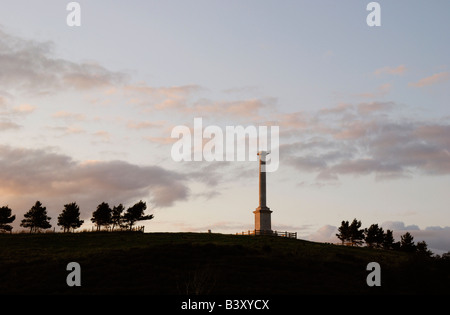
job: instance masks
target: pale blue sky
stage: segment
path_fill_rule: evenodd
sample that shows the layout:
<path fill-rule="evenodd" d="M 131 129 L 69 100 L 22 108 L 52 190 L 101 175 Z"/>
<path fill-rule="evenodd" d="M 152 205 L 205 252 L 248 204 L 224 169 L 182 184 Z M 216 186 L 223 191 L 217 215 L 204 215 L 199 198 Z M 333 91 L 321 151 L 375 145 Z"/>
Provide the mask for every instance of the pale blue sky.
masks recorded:
<path fill-rule="evenodd" d="M 448 188 L 450 183 L 450 112 L 449 101 L 450 53 L 448 1 L 381 1 L 381 27 L 368 27 L 365 1 L 80 1 L 82 27 L 66 26 L 66 2 L 58 0 L 26 1 L 0 0 L 0 23 L 2 32 L 0 90 L 0 145 L 5 146 L 2 168 L 15 169 L 7 163 L 18 156 L 33 156 L 19 165 L 24 170 L 34 170 L 27 185 L 27 174 L 0 178 L 0 191 L 16 213 L 23 213 L 33 199 L 40 198 L 55 214 L 69 198 L 80 203 L 88 221 L 92 208 L 102 201 L 130 203 L 136 199 L 144 199 L 155 206 L 155 219 L 147 224 L 149 231 L 213 231 L 231 233 L 252 228 L 254 210 L 257 206 L 257 165 L 251 162 L 180 164 L 170 159 L 170 130 L 177 124 L 192 126 L 194 117 L 203 116 L 204 124 L 235 125 L 263 124 L 269 121 L 280 125 L 282 147 L 280 170 L 268 176 L 269 188 L 268 204 L 273 210 L 273 228 L 297 231 L 304 237 L 327 241 L 332 234 L 322 235 L 315 231 L 330 232 L 320 227 L 339 225 L 341 220 L 361 219 L 365 227 L 373 223 L 398 222 L 418 226 L 417 237 L 428 237 L 431 247 L 450 251 L 450 244 L 438 241 L 449 237 L 450 221 Z M 78 175 L 67 182 L 58 175 L 68 168 Z M 33 188 L 40 180 L 49 182 L 53 192 Z M 135 178 L 134 167 L 141 168 L 136 174 L 149 174 L 152 179 Z M 110 169 L 111 159 L 125 163 Z M 430 236 L 426 227 L 441 227 Z M 35 171 L 53 165 L 53 172 Z M 114 175 L 126 180 L 116 184 Z"/>

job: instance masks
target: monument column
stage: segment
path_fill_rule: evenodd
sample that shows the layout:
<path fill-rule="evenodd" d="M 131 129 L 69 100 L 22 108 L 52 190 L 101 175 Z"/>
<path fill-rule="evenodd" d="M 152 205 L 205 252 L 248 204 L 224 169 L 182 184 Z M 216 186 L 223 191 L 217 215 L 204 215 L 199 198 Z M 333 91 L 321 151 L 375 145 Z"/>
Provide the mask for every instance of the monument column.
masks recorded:
<path fill-rule="evenodd" d="M 259 207 L 262 208 L 266 208 L 266 173 L 264 168 L 265 164 L 265 159 L 264 162 L 262 156 L 259 152 L 258 155 L 260 155 L 259 176 Z"/>
<path fill-rule="evenodd" d="M 272 211 L 267 207 L 266 202 L 266 173 L 265 169 L 266 157 L 269 153 L 269 152 L 262 151 L 258 153 L 260 158 L 259 169 L 259 207 L 253 212 L 255 215 L 255 227 L 256 233 L 265 234 L 272 234 L 271 225 L 271 215 Z"/>

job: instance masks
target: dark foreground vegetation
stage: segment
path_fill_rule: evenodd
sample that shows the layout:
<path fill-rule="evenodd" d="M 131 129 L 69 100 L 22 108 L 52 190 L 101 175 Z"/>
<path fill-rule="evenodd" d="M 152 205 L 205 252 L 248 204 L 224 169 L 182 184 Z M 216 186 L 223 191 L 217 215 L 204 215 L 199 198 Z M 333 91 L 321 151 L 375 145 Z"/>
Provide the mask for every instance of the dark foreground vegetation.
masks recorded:
<path fill-rule="evenodd" d="M 218 294 L 268 294 L 272 295 L 315 294 L 372 294 L 401 293 L 450 294 L 450 259 L 423 257 L 409 253 L 364 247 L 351 247 L 310 242 L 301 240 L 267 236 L 241 236 L 201 233 L 174 233 L 93 232 L 79 233 L 0 234 L 0 294 Z M 69 262 L 78 262 L 81 267 L 81 287 L 69 287 L 65 281 L 69 273 L 66 269 Z M 366 270 L 367 264 L 373 261 L 381 265 L 381 287 L 368 287 L 366 277 L 371 272 Z"/>

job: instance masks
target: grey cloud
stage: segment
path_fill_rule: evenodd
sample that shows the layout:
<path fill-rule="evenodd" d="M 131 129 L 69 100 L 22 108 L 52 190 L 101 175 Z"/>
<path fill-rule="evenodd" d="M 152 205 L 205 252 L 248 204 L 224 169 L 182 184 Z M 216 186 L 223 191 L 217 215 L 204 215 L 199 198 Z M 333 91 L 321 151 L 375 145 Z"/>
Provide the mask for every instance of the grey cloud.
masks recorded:
<path fill-rule="evenodd" d="M 318 113 L 319 116 L 324 115 L 330 116 L 328 115 L 342 116 L 347 118 L 350 117 L 357 117 L 354 115 L 360 115 L 367 116 L 376 114 L 381 113 L 385 113 L 393 110 L 399 107 L 395 102 L 390 101 L 384 102 L 374 101 L 372 102 L 363 102 L 355 105 L 348 103 L 341 103 L 334 107 L 330 108 L 321 109 Z"/>
<path fill-rule="evenodd" d="M 324 225 L 314 232 L 309 234 L 306 238 L 307 239 L 313 241 L 320 242 L 324 242 L 335 243 L 339 242 L 338 238 L 336 237 L 336 233 L 338 233 L 338 229 L 336 226 L 328 225 Z"/>
<path fill-rule="evenodd" d="M 0 131 L 10 130 L 13 129 L 18 129 L 22 127 L 18 124 L 9 120 L 10 119 L 1 119 L 0 122 Z"/>
<path fill-rule="evenodd" d="M 406 176 L 405 171 L 401 165 L 391 163 L 380 160 L 370 158 L 368 159 L 358 159 L 343 161 L 337 164 L 330 167 L 327 171 L 328 173 L 338 175 L 368 175 L 374 173 L 377 179 L 397 178 Z"/>
<path fill-rule="evenodd" d="M 288 164 L 293 165 L 297 168 L 306 171 L 318 171 L 324 168 L 326 168 L 327 164 L 327 162 L 319 157 L 308 155 L 310 156 L 305 156 L 293 157 L 287 160 L 286 160 Z"/>
<path fill-rule="evenodd" d="M 404 222 L 400 221 L 386 221 L 381 224 L 381 225 L 384 229 L 388 229 L 396 231 L 401 230 L 399 231 L 412 230 L 420 230 L 418 226 L 416 225 L 410 225 L 406 226 Z"/>
<path fill-rule="evenodd" d="M 67 89 L 88 89 L 116 84 L 123 81 L 126 77 L 123 73 L 109 71 L 100 65 L 91 63 L 76 63 L 57 58 L 52 54 L 53 50 L 53 43 L 49 42 L 38 42 L 31 40 L 27 40 L 8 34 L 0 29 L 0 70 L 0 83 L 2 87 L 6 89 L 11 88 L 21 90 L 33 94 L 45 94 L 56 90 Z"/>
<path fill-rule="evenodd" d="M 321 110 L 322 115 L 316 115 L 299 137 L 304 140 L 288 144 L 283 144 L 280 150 L 280 158 L 288 164 L 302 171 L 317 173 L 317 180 L 338 180 L 340 175 L 374 175 L 376 180 L 381 180 L 412 177 L 416 174 L 435 175 L 443 175 L 450 174 L 450 124 L 443 118 L 439 122 L 414 119 L 395 119 L 389 116 L 377 115 L 367 115 L 371 112 L 383 113 L 395 106 L 391 102 L 359 104 L 359 109 L 364 108 L 363 115 L 351 105 L 340 106 L 335 110 Z"/>
<path fill-rule="evenodd" d="M 425 230 L 430 231 L 440 231 L 445 230 L 450 231 L 450 226 L 440 227 L 442 226 L 428 226 L 430 227 L 426 227 Z"/>
<path fill-rule="evenodd" d="M 396 106 L 394 102 L 372 102 L 368 103 L 362 103 L 357 105 L 357 109 L 359 114 L 364 115 L 371 114 L 377 112 L 385 112 L 392 109 Z"/>
<path fill-rule="evenodd" d="M 140 166 L 121 161 L 106 161 L 78 162 L 67 156 L 42 149 L 37 150 L 16 148 L 0 145 L 0 192 L 4 197 L 2 202 L 8 202 L 12 206 L 16 205 L 21 208 L 25 207 L 24 200 L 28 202 L 39 200 L 50 205 L 49 209 L 59 212 L 64 203 L 76 201 L 80 206 L 85 215 L 91 213 L 100 202 L 104 201 L 113 204 L 134 202 L 141 199 L 150 201 L 150 206 L 163 207 L 171 206 L 178 201 L 186 200 L 189 194 L 189 190 L 185 184 L 185 175 L 170 171 L 157 166 Z"/>
<path fill-rule="evenodd" d="M 446 174 L 450 174 L 450 143 L 445 139 L 450 137 L 450 126 L 442 124 L 433 124 L 418 121 L 413 123 L 397 124 L 384 124 L 385 130 L 380 128 L 378 133 L 368 145 L 375 159 L 382 161 L 388 161 L 405 169 L 415 169 L 422 173 L 431 175 Z M 425 128 L 430 131 L 424 131 Z"/>

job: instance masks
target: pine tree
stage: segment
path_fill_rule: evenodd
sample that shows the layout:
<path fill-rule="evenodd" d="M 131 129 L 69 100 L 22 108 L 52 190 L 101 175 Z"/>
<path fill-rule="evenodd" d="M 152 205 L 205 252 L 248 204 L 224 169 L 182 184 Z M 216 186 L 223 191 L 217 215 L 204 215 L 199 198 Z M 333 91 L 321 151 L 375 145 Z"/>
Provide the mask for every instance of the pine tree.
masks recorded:
<path fill-rule="evenodd" d="M 408 232 L 405 233 L 405 234 L 401 236 L 400 246 L 400 250 L 402 251 L 409 252 L 415 252 L 416 250 L 416 246 L 413 241 L 413 236 Z"/>
<path fill-rule="evenodd" d="M 393 231 L 388 229 L 384 235 L 383 242 L 382 246 L 383 246 L 384 249 L 393 249 L 394 244 Z"/>
<path fill-rule="evenodd" d="M 125 222 L 126 222 L 130 229 L 131 230 L 136 221 L 147 220 L 153 219 L 153 215 L 144 215 L 144 211 L 147 209 L 146 203 L 141 200 L 137 203 L 131 207 L 129 207 L 123 217 L 124 221 Z"/>
<path fill-rule="evenodd" d="M 112 211 L 108 203 L 102 202 L 102 203 L 98 205 L 96 211 L 93 212 L 93 217 L 92 215 L 91 221 L 97 225 L 97 231 L 99 231 L 102 225 L 108 227 L 112 222 Z"/>
<path fill-rule="evenodd" d="M 20 226 L 27 228 L 30 228 L 30 233 L 34 232 L 38 232 L 42 229 L 47 229 L 51 227 L 50 222 L 51 218 L 47 216 L 46 207 L 43 207 L 41 201 L 36 201 L 35 205 L 26 213 L 24 214 L 24 218 L 21 222 Z"/>
<path fill-rule="evenodd" d="M 429 250 L 428 251 L 427 245 L 425 241 L 422 241 L 417 243 L 416 248 L 417 254 L 423 257 L 430 257 L 434 254 Z"/>
<path fill-rule="evenodd" d="M 450 251 L 447 252 L 442 254 L 441 259 L 443 259 L 444 261 L 448 261 L 446 260 L 450 261 Z"/>
<path fill-rule="evenodd" d="M 364 238 L 364 229 L 360 229 L 361 225 L 361 221 L 357 221 L 356 218 L 352 221 L 352 222 L 349 227 L 350 235 L 350 242 L 352 243 L 352 247 L 354 245 L 359 245 L 363 242 Z"/>
<path fill-rule="evenodd" d="M 112 215 L 111 219 L 112 227 L 112 231 L 117 226 L 121 228 L 124 227 L 123 222 L 123 218 L 122 214 L 125 209 L 123 205 L 121 204 L 117 205 L 119 206 L 114 206 L 112 210 Z"/>
<path fill-rule="evenodd" d="M 335 235 L 342 241 L 342 244 L 344 244 L 344 242 L 348 242 L 350 239 L 349 221 L 343 221 L 342 220 L 341 225 L 338 229 L 339 233 Z"/>
<path fill-rule="evenodd" d="M 11 223 L 15 220 L 16 216 L 15 215 L 11 215 L 12 211 L 8 206 L 4 206 L 0 208 L 0 232 L 7 232 L 5 231 L 11 232 L 12 230 L 12 226 L 8 224 Z"/>
<path fill-rule="evenodd" d="M 85 222 L 82 220 L 80 220 L 80 210 L 78 205 L 74 202 L 69 204 L 64 205 L 64 208 L 62 212 L 58 217 L 58 221 L 57 225 L 62 226 L 64 232 L 70 232 L 71 227 L 74 230 L 82 225 Z"/>
<path fill-rule="evenodd" d="M 379 224 L 372 224 L 369 228 L 364 230 L 365 237 L 365 241 L 368 247 L 380 248 L 382 246 L 384 239 L 384 232 L 382 228 L 377 225 Z"/>

